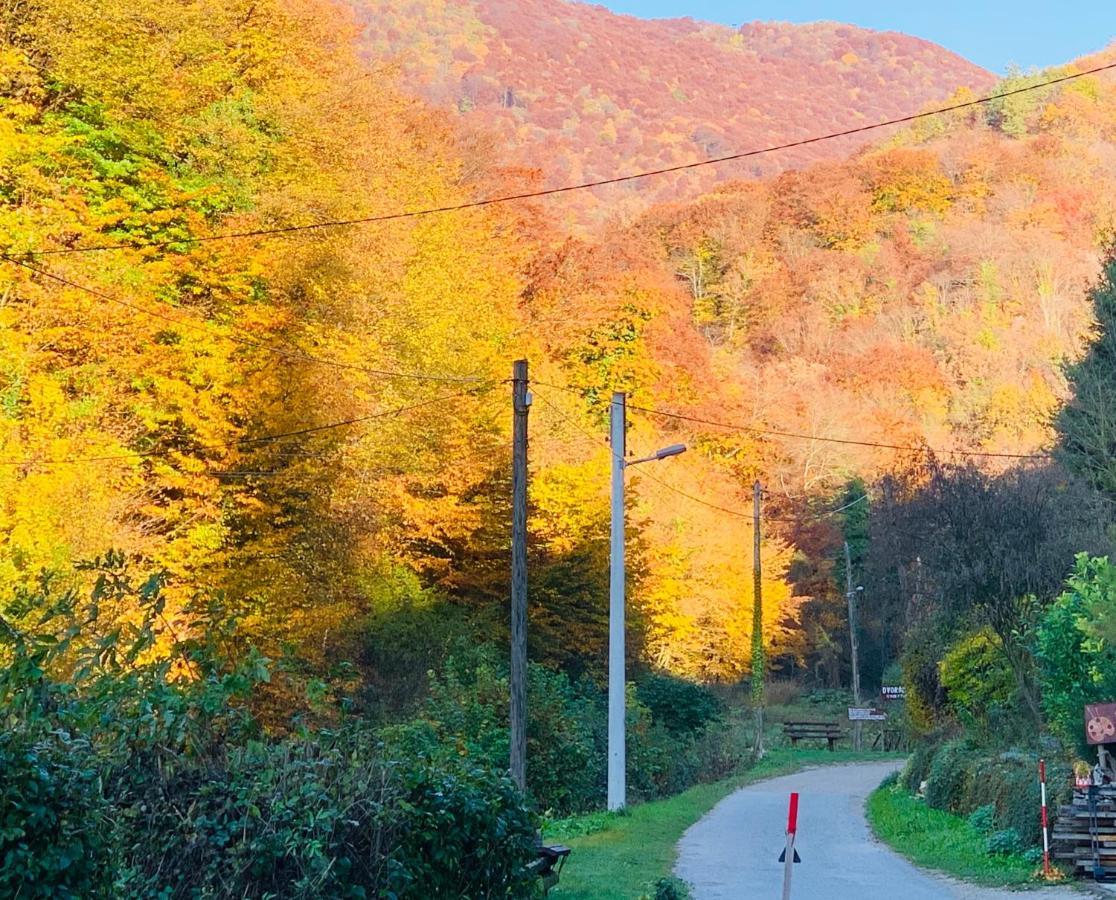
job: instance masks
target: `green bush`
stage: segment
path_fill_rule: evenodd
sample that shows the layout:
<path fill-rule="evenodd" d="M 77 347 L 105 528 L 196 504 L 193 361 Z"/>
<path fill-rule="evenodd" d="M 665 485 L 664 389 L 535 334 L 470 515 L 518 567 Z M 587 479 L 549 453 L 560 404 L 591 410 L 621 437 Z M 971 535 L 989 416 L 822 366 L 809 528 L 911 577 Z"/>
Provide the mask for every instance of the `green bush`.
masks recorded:
<path fill-rule="evenodd" d="M 29 635 L 0 618 L 0 764 L 0 896 L 173 898 L 232 896 L 249 898 L 386 897 L 413 900 L 452 895 L 523 898 L 535 888 L 525 869 L 534 849 L 535 820 L 507 778 L 461 759 L 386 761 L 379 740 L 364 724 L 342 720 L 336 729 L 268 738 L 247 710 L 253 689 L 269 677 L 266 659 L 236 641 L 235 625 L 218 603 L 195 603 L 183 631 L 198 637 L 178 642 L 171 657 L 155 653 L 162 607 L 160 578 L 134 586 L 118 556 L 100 561 L 92 605 L 77 604 L 74 594 L 54 595 L 46 585 L 39 607 L 53 612 Z M 140 616 L 98 631 L 99 607 L 136 608 Z M 177 677 L 175 666 L 185 667 L 191 677 Z"/>
<path fill-rule="evenodd" d="M 650 710 L 653 722 L 675 735 L 690 735 L 695 734 L 722 717 L 724 710 L 723 705 L 717 696 L 706 687 L 666 673 L 649 673 L 636 682 L 636 696 L 640 703 Z"/>
<path fill-rule="evenodd" d="M 921 744 L 909 760 L 902 777 L 903 786 L 914 792 L 923 780 L 927 782 L 926 797 L 927 805 L 969 817 L 969 824 L 988 836 L 997 831 L 1010 831 L 1018 837 L 1021 847 L 1033 846 L 1040 840 L 1040 791 L 1037 777 L 1039 755 L 1032 751 L 987 752 L 965 741 L 952 741 L 937 746 Z M 1054 809 L 1061 802 L 1070 782 L 1069 766 L 1057 759 L 1048 759 L 1048 804 Z"/>
<path fill-rule="evenodd" d="M 539 810 L 566 816 L 602 805 L 605 790 L 607 714 L 603 695 L 589 684 L 573 684 L 565 675 L 534 664 L 528 669 L 528 789 Z M 506 768 L 509 754 L 508 714 L 510 693 L 506 669 L 501 659 L 488 647 L 459 652 L 448 660 L 442 674 L 431 679 L 431 695 L 415 719 L 382 731 L 391 755 L 424 758 L 437 763 L 464 759 L 495 769 Z"/>
<path fill-rule="evenodd" d="M 968 803 L 974 774 L 974 764 L 978 756 L 966 741 L 951 741 L 944 744 L 933 757 L 927 776 L 926 801 L 931 807 L 962 815 L 966 814 L 973 807 Z"/>
<path fill-rule="evenodd" d="M 526 867 L 536 853 L 534 820 L 511 783 L 475 768 L 455 773 L 438 772 L 427 767 L 416 767 L 405 773 L 402 782 L 405 793 L 389 812 L 394 845 L 388 857 L 387 894 L 405 900 L 450 897 L 522 898 L 532 896 L 537 883 Z"/>
<path fill-rule="evenodd" d="M 934 757 L 940 745 L 929 741 L 918 744 L 902 771 L 901 778 L 902 785 L 909 791 L 913 793 L 919 793 L 923 782 L 927 780 Z"/>
<path fill-rule="evenodd" d="M 1038 753 L 1030 751 L 1009 751 L 985 756 L 978 761 L 975 768 L 969 802 L 973 807 L 992 803 L 996 809 L 996 823 L 999 828 L 1014 830 L 1027 847 L 1040 841 L 1040 789 L 1038 781 Z M 1047 763 L 1048 804 L 1054 810 L 1063 799 L 1062 794 L 1068 792 L 1070 783 L 1070 769 L 1065 762 L 1051 759 Z"/>
<path fill-rule="evenodd" d="M 1083 554 L 1077 557 L 1074 571 L 1067 580 L 1067 589 L 1045 613 L 1036 631 L 1036 655 L 1038 660 L 1043 710 L 1051 730 L 1069 746 L 1084 754 L 1088 751 L 1081 718 L 1084 705 L 1112 699 L 1116 694 L 1116 642 L 1112 639 L 1116 624 L 1116 568 L 1105 558 L 1090 558 Z"/>
<path fill-rule="evenodd" d="M 42 735 L 34 741 L 25 733 L 10 731 L 0 734 L 0 862 L 0 896 L 78 898 L 107 896 L 110 883 L 110 848 L 106 837 L 107 809 L 100 794 L 96 769 L 89 765 L 90 754 L 87 743 L 61 732 Z"/>
<path fill-rule="evenodd" d="M 984 722 L 992 709 L 1009 705 L 1016 690 L 1014 676 L 1005 658 L 1001 640 L 988 628 L 965 636 L 951 646 L 939 664 L 939 682 L 946 692 L 947 703 L 966 722 Z"/>
<path fill-rule="evenodd" d="M 1015 829 L 1009 828 L 996 831 L 987 838 L 986 847 L 988 853 L 994 855 L 1013 855 L 1021 853 L 1025 848 L 1023 840 Z"/>
<path fill-rule="evenodd" d="M 646 800 L 674 794 L 697 782 L 724 777 L 736 770 L 743 756 L 737 733 L 719 719 L 721 706 L 707 689 L 678 680 L 656 676 L 644 691 L 659 708 L 659 715 L 641 700 L 640 684 L 627 686 L 627 775 L 630 800 Z M 528 789 L 539 811 L 560 817 L 601 807 L 605 800 L 607 760 L 607 696 L 589 680 L 571 681 L 567 675 L 533 664 L 529 666 L 528 701 Z M 502 654 L 484 646 L 458 650 L 431 683 L 431 695 L 416 718 L 382 731 L 392 756 L 418 756 L 435 762 L 465 758 L 492 768 L 506 768 L 509 750 L 507 725 L 509 696 L 507 672 Z M 671 709 L 672 704 L 693 703 L 693 710 Z"/>
<path fill-rule="evenodd" d="M 989 835 L 995 830 L 996 814 L 996 808 L 994 804 L 986 804 L 977 808 L 970 813 L 967 818 L 968 824 L 975 830 L 982 834 Z"/>

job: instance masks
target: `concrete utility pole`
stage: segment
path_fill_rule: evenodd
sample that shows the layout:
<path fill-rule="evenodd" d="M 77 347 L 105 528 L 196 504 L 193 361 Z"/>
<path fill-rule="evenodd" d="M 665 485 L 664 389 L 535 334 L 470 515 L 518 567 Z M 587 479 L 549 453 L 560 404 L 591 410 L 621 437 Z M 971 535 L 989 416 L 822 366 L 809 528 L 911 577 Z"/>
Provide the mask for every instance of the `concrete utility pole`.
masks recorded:
<path fill-rule="evenodd" d="M 611 525 L 608 683 L 608 750 L 607 809 L 620 810 L 626 805 L 625 658 L 625 557 L 624 470 L 626 450 L 626 395 L 622 392 L 614 392 L 610 408 L 611 487 Z"/>
<path fill-rule="evenodd" d="M 626 755 L 625 588 L 625 470 L 629 467 L 678 455 L 686 451 L 685 444 L 676 444 L 665 447 L 646 457 L 630 460 L 626 459 L 626 395 L 622 392 L 614 392 L 610 406 L 611 492 L 610 594 L 609 605 L 607 808 L 611 811 L 626 807 Z"/>
<path fill-rule="evenodd" d="M 864 589 L 861 587 L 853 588 L 851 556 L 849 542 L 844 541 L 844 554 L 845 558 L 848 613 L 854 705 L 858 707 L 861 705 L 860 678 L 858 660 L 857 612 L 856 605 L 857 593 Z M 858 751 L 862 749 L 862 722 L 858 720 L 853 723 L 853 748 Z"/>
<path fill-rule="evenodd" d="M 754 711 L 756 734 L 754 747 L 757 758 L 764 755 L 765 656 L 763 641 L 762 572 L 761 557 L 761 513 L 762 491 L 761 483 L 758 479 L 753 486 L 754 511 L 753 516 L 753 595 L 752 674 L 752 700 Z"/>
<path fill-rule="evenodd" d="M 527 468 L 528 416 L 531 399 L 528 390 L 528 360 L 516 360 L 513 365 L 513 394 L 512 541 L 510 689 L 510 774 L 521 791 L 526 791 L 527 664 Z"/>

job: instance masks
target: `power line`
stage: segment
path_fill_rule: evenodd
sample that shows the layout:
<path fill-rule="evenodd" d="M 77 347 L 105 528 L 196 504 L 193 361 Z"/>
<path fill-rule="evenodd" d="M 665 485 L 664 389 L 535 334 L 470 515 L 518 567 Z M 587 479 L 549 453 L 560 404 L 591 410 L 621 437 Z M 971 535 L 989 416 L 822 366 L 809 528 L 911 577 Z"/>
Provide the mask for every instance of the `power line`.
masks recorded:
<path fill-rule="evenodd" d="M 146 316 L 199 332 L 212 333 L 238 344 L 273 353 L 290 359 L 354 371 L 380 378 L 423 381 L 428 382 L 489 384 L 499 383 L 497 379 L 487 380 L 472 376 L 449 376 L 410 372 L 382 370 L 349 363 L 246 338 L 221 331 L 215 326 L 207 322 L 196 322 L 144 307 L 100 290 L 59 275 L 46 269 L 0 253 L 0 258 L 19 266 L 35 274 Z"/>
<path fill-rule="evenodd" d="M 628 404 L 628 408 L 654 415 L 673 419 L 765 436 L 775 436 L 787 438 L 919 453 L 942 456 L 955 455 L 970 457 L 1004 458 L 1009 459 L 1049 459 L 1053 456 L 1049 453 L 1027 454 L 984 451 L 956 450 L 939 451 L 927 446 L 896 445 L 888 443 L 839 438 L 762 428 L 732 423 L 728 423 L 646 407 Z"/>
<path fill-rule="evenodd" d="M 294 437 L 320 433 L 405 413 L 424 407 L 473 395 L 468 392 L 459 392 L 364 416 L 257 437 L 235 439 L 228 441 L 197 446 L 194 451 L 216 450 L 230 447 L 270 443 Z M 106 462 L 138 459 L 163 458 L 177 451 L 170 450 L 156 450 L 107 455 L 82 457 L 70 457 L 53 460 L 41 460 L 33 458 L 16 459 L 0 459 L 0 466 L 48 466 Z M 212 473 L 220 475 L 229 473 Z"/>
<path fill-rule="evenodd" d="M 280 236 L 317 230 L 386 222 L 454 212 L 522 200 L 537 199 L 716 165 L 846 137 L 970 108 L 1110 70 L 1116 69 L 1116 63 L 1110 63 L 979 98 L 835 132 L 693 162 L 552 188 L 486 198 L 454 204 L 359 218 L 329 220 L 299 225 L 292 225 L 158 241 L 145 241 L 23 251 L 25 256 L 35 256 L 95 252 L 123 249 L 156 248 L 255 237 Z"/>
<path fill-rule="evenodd" d="M 1052 459 L 1052 453 L 1020 454 L 985 451 L 955 450 L 942 451 L 926 446 L 901 445 L 878 442 L 838 438 L 821 435 L 813 435 L 718 421 L 633 404 L 629 402 L 627 408 L 663 417 L 759 435 L 858 446 L 905 451 L 940 456 L 957 455 L 971 457 L 983 457 L 1017 459 Z M 537 381 L 532 384 L 564 391 L 578 397 L 582 396 L 578 391 L 560 385 Z"/>
<path fill-rule="evenodd" d="M 743 512 L 719 505 L 678 488 L 648 471 L 642 470 L 641 475 L 682 497 L 691 501 L 723 513 L 736 517 L 751 520 L 752 512 Z M 615 457 L 620 458 L 604 440 L 591 434 L 555 403 L 535 391 L 536 396 L 546 405 L 555 411 L 559 417 L 587 436 L 593 444 L 605 448 Z M 799 523 L 806 519 L 820 519 L 843 511 L 858 503 L 868 499 L 866 494 L 837 509 L 807 515 L 800 517 L 786 517 L 764 516 L 767 520 L 788 523 Z M 540 381 L 532 384 L 539 385 Z"/>

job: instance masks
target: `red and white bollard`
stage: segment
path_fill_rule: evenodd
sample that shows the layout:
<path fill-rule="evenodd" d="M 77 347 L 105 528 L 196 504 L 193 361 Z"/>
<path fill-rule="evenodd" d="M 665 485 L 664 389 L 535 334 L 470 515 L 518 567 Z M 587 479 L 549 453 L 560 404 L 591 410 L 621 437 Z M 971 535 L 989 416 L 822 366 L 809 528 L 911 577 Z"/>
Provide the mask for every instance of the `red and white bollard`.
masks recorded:
<path fill-rule="evenodd" d="M 790 795 L 786 836 L 786 845 L 783 856 L 784 866 L 783 900 L 791 900 L 791 885 L 793 865 L 797 860 L 794 846 L 796 837 L 799 796 L 798 792 L 792 792 Z"/>
<path fill-rule="evenodd" d="M 1039 759 L 1039 772 L 1041 803 L 1041 819 L 1043 843 L 1043 869 L 1044 877 L 1050 877 L 1051 871 L 1049 844 L 1049 826 L 1046 791 L 1046 776 L 1045 759 Z"/>

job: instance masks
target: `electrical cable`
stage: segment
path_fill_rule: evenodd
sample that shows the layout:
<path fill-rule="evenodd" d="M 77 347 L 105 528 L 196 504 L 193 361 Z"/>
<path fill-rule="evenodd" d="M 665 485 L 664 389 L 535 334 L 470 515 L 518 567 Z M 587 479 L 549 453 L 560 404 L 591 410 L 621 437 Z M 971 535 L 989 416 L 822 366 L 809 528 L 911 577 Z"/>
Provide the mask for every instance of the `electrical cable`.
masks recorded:
<path fill-rule="evenodd" d="M 756 434 L 822 442 L 921 453 L 938 456 L 959 455 L 958 456 L 1016 459 L 1049 459 L 1053 456 L 1048 453 L 1027 454 L 985 451 L 955 450 L 942 451 L 926 446 L 913 446 L 838 438 L 777 430 L 711 420 L 628 403 L 627 408 L 658 416 L 737 431 Z"/>
<path fill-rule="evenodd" d="M 218 331 L 216 326 L 206 322 L 195 322 L 147 308 L 59 275 L 46 269 L 8 256 L 0 255 L 4 259 L 27 270 L 66 286 L 118 305 L 143 315 L 199 332 L 212 333 L 238 344 L 273 353 L 290 359 L 354 371 L 378 378 L 413 380 L 431 382 L 490 384 L 501 383 L 495 379 L 486 380 L 473 376 L 450 376 L 376 369 L 293 350 L 239 336 Z"/>
<path fill-rule="evenodd" d="M 986 451 L 954 450 L 942 451 L 926 446 L 910 446 L 806 434 L 717 421 L 643 406 L 627 402 L 627 409 L 678 420 L 760 435 L 867 447 L 919 453 L 937 456 L 957 455 L 971 457 L 983 457 L 1017 459 L 1050 459 L 1054 457 L 1050 453 L 1021 454 Z M 583 396 L 574 389 L 546 382 L 532 381 L 532 384 L 564 391 L 578 397 Z"/>
<path fill-rule="evenodd" d="M 320 433 L 405 413 L 420 408 L 472 395 L 468 392 L 459 392 L 364 416 L 252 438 L 243 438 L 211 444 L 205 444 L 193 448 L 194 452 L 220 449 L 236 446 L 251 445 L 274 442 L 294 437 Z M 52 466 L 154 458 L 162 458 L 179 451 L 169 450 L 145 451 L 138 451 L 130 453 L 82 457 L 70 457 L 53 460 L 41 460 L 32 458 L 18 459 L 0 459 L 0 466 Z"/>
<path fill-rule="evenodd" d="M 1109 63 L 1005 91 L 920 112 L 839 131 L 693 162 L 552 188 L 486 198 L 454 204 L 381 215 L 257 229 L 162 241 L 145 241 L 23 251 L 25 256 L 37 256 L 96 252 L 121 249 L 162 248 L 185 244 L 196 244 L 235 239 L 286 235 L 323 229 L 355 226 L 435 215 L 524 200 L 541 198 L 628 182 L 640 179 L 676 173 L 801 147 L 929 118 L 977 106 L 1107 71 L 1116 69 L 1116 63 Z M 12 260 L 12 256 L 0 254 L 0 258 Z"/>
<path fill-rule="evenodd" d="M 644 470 L 640 474 L 670 491 L 691 501 L 731 516 L 747 519 L 753 519 L 753 513 L 731 509 L 709 501 L 678 488 L 650 472 Z M 559 417 L 583 433 L 597 446 L 604 447 L 615 458 L 620 458 L 603 439 L 592 435 L 578 424 L 573 418 L 552 401 L 535 391 L 534 395 L 546 405 L 555 411 Z M 868 499 L 867 494 L 862 496 L 837 509 L 807 515 L 800 517 L 780 517 L 765 515 L 763 520 L 789 523 L 799 523 L 807 519 L 817 520 L 843 511 L 858 503 Z M 532 384 L 538 385 L 539 381 Z"/>

